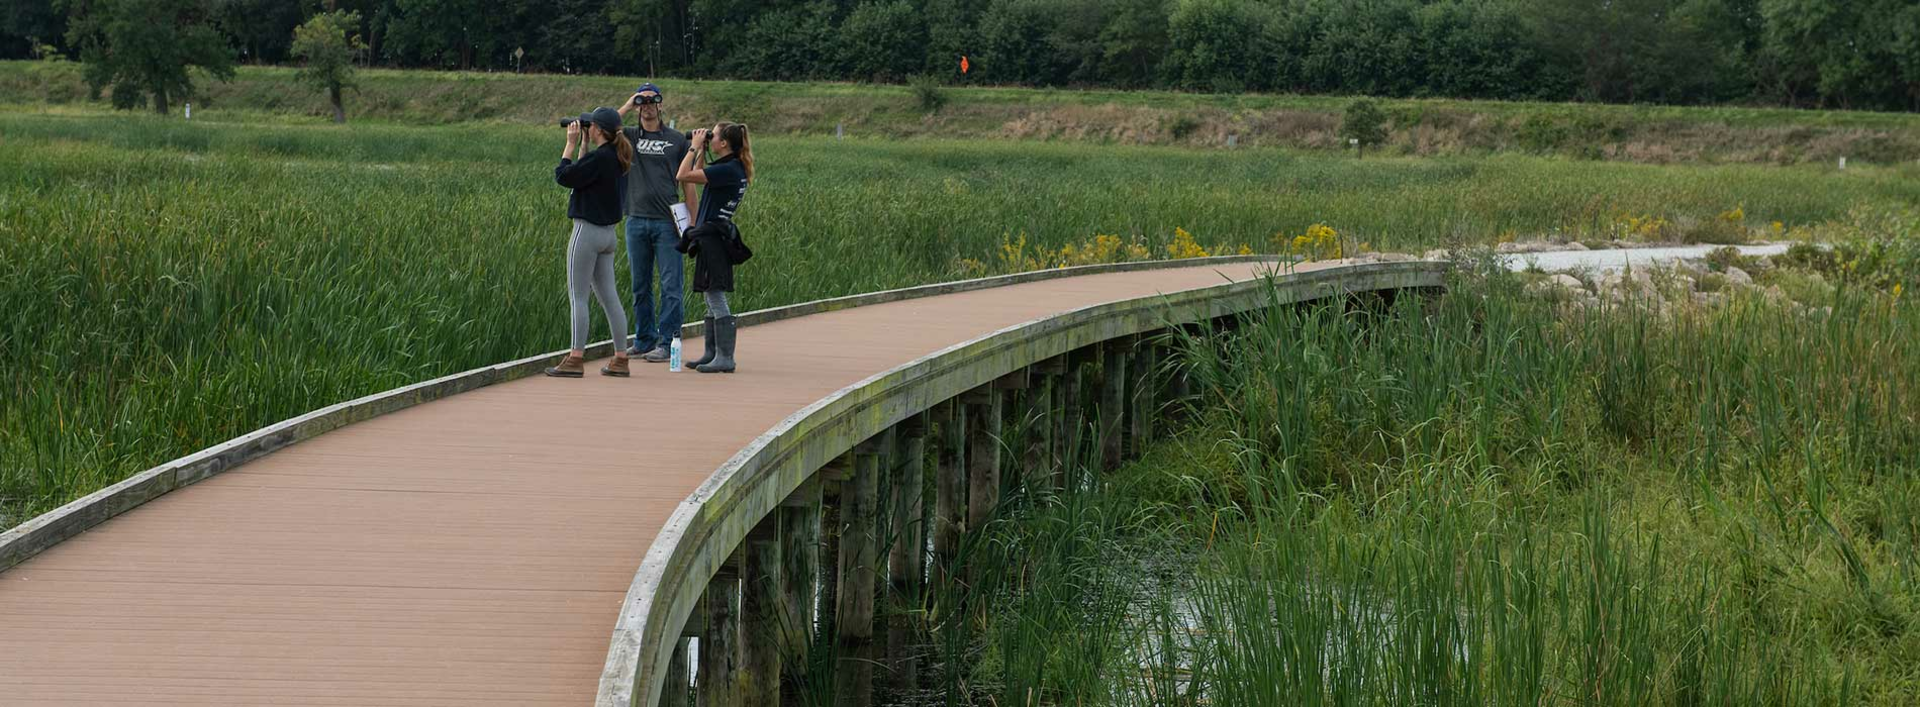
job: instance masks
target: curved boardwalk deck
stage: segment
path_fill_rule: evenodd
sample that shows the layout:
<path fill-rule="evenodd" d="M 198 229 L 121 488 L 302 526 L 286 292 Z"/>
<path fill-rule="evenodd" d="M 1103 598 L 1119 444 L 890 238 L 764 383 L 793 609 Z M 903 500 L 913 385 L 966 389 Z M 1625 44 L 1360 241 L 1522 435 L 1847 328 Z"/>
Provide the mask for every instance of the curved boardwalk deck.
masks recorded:
<path fill-rule="evenodd" d="M 834 311 L 747 328 L 740 336 L 741 373 L 729 376 L 667 373 L 663 365 L 637 364 L 633 379 L 523 379 L 459 394 L 334 431 L 159 498 L 0 574 L 0 704 L 583 705 L 593 703 L 613 624 L 634 572 L 669 512 L 730 456 L 792 412 L 877 372 L 1011 325 L 1093 304 L 1250 279 L 1271 264 L 1240 263 L 1073 277 Z"/>

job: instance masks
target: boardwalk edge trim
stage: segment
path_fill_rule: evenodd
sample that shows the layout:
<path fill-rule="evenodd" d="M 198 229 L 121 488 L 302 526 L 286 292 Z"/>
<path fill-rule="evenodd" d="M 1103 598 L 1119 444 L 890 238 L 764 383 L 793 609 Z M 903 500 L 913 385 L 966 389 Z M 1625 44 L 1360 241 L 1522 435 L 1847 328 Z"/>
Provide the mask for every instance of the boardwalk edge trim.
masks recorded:
<path fill-rule="evenodd" d="M 1078 348 L 1171 325 L 1205 320 L 1274 304 L 1287 304 L 1357 293 L 1443 288 L 1447 264 L 1429 261 L 1363 262 L 1299 272 L 1279 261 L 1265 276 L 1236 282 L 1222 274 L 1223 284 L 1093 305 L 1016 324 L 949 347 L 852 384 L 793 413 L 731 457 L 674 510 L 653 541 L 636 572 L 615 625 L 596 698 L 596 707 L 651 707 L 658 704 L 672 649 L 702 590 L 750 528 L 814 472 L 861 441 L 910 416 L 1017 369 Z M 1202 267 L 1207 261 L 1165 261 L 1161 267 Z"/>

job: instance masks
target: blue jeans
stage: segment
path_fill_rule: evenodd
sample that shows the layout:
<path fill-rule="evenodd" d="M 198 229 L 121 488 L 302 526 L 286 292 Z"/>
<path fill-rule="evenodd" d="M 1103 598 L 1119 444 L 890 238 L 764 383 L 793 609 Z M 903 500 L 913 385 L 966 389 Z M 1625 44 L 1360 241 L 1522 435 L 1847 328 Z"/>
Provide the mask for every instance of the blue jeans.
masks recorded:
<path fill-rule="evenodd" d="M 684 275 L 683 256 L 675 248 L 679 236 L 672 220 L 631 217 L 626 220 L 626 231 L 633 297 L 633 347 L 643 352 L 667 343 L 678 334 L 684 319 Z M 657 322 L 653 313 L 652 280 L 657 266 L 660 278 L 660 309 Z"/>

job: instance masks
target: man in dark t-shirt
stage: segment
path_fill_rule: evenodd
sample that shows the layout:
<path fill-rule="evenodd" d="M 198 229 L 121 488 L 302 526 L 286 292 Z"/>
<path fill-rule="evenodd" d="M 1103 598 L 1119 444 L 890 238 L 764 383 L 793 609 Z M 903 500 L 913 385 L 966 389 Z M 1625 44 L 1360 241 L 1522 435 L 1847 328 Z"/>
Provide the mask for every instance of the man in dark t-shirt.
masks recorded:
<path fill-rule="evenodd" d="M 678 333 L 684 318 L 684 270 L 682 256 L 675 248 L 679 235 L 671 206 L 684 200 L 690 215 L 698 213 L 699 205 L 693 186 L 676 182 L 676 171 L 689 147 L 686 136 L 661 122 L 662 91 L 653 83 L 644 83 L 621 109 L 623 118 L 637 112 L 639 125 L 622 130 L 633 146 L 634 160 L 627 177 L 623 200 L 626 223 L 626 235 L 633 292 L 633 338 L 629 353 L 651 363 L 669 359 L 668 344 Z M 653 275 L 657 268 L 660 282 L 659 309 L 657 319 L 653 307 Z"/>

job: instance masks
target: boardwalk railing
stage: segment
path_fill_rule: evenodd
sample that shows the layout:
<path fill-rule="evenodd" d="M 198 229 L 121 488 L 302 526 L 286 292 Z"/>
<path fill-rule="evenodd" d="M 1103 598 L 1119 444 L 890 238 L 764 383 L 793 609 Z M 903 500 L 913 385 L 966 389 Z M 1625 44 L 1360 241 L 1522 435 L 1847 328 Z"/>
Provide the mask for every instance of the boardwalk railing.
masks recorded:
<path fill-rule="evenodd" d="M 1136 340 L 1139 335 L 1264 307 L 1351 294 L 1441 288 L 1444 264 L 1429 262 L 1390 262 L 1360 264 L 1294 273 L 1275 270 L 1271 278 L 1223 283 L 1217 286 L 1096 305 L 1019 324 L 950 347 L 863 380 L 798 411 L 742 449 L 678 506 L 654 541 L 633 580 L 616 625 L 598 690 L 598 707 L 651 707 L 662 704 L 663 686 L 687 687 L 683 664 L 675 660 L 684 626 L 713 579 L 737 559 L 742 542 L 820 469 L 895 426 L 966 393 L 988 389 L 1017 371 L 1067 358 L 1092 361 L 1085 353 L 1108 342 Z M 870 584 L 840 594 L 873 593 Z M 1160 265 L 1192 266 L 1193 260 Z M 1000 420 L 996 401 L 991 420 Z M 870 583 L 874 568 L 865 568 Z"/>

